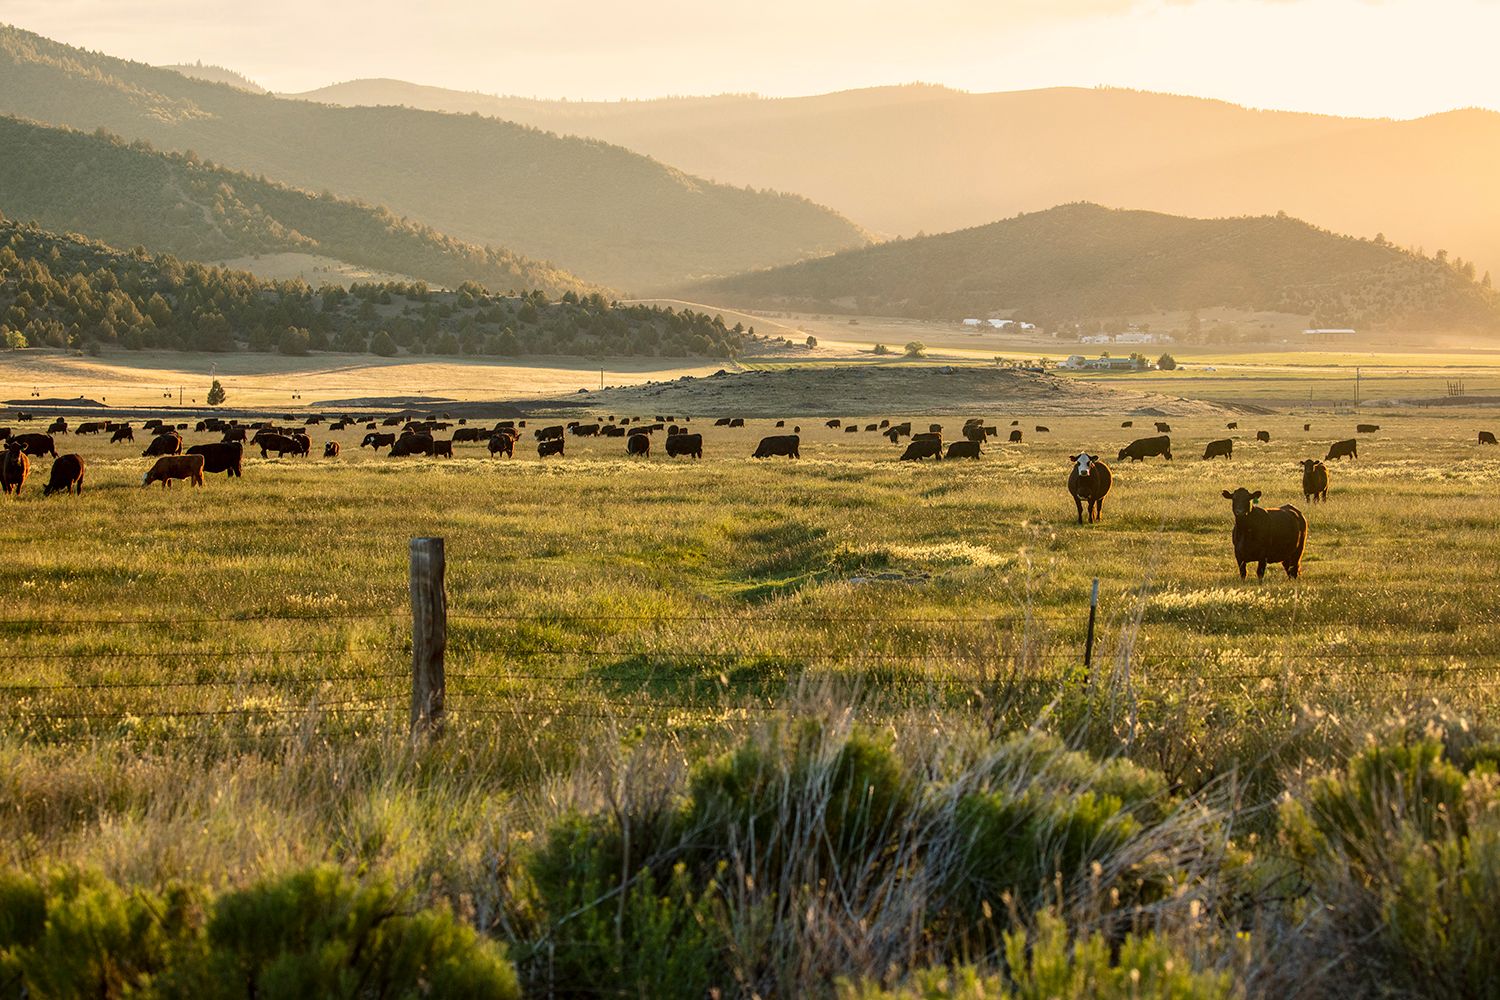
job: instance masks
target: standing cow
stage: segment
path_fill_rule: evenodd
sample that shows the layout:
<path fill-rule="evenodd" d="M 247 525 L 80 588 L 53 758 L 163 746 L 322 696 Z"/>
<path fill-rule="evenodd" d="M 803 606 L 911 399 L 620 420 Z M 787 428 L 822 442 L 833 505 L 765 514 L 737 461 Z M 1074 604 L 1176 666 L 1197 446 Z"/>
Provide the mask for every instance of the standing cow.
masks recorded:
<path fill-rule="evenodd" d="M 1081 453 L 1069 457 L 1073 465 L 1068 478 L 1068 490 L 1075 501 L 1079 524 L 1084 523 L 1084 511 L 1087 506 L 1089 524 L 1102 520 L 1102 505 L 1112 485 L 1112 473 L 1105 463 L 1100 460 L 1098 456 Z"/>
<path fill-rule="evenodd" d="M 1222 496 L 1231 501 L 1234 523 L 1232 540 L 1241 578 L 1246 579 L 1248 563 L 1257 563 L 1257 578 L 1263 580 L 1268 563 L 1281 563 L 1290 578 L 1298 578 L 1307 535 L 1307 522 L 1301 511 L 1289 504 L 1267 510 L 1259 506 L 1261 491 L 1251 492 L 1240 486 L 1234 491 L 1222 490 Z"/>
<path fill-rule="evenodd" d="M 1302 490 L 1306 502 L 1327 501 L 1328 472 L 1326 466 L 1321 462 L 1311 459 L 1307 459 L 1300 463 L 1303 471 L 1302 482 Z"/>
<path fill-rule="evenodd" d="M 6 496 L 13 493 L 18 497 L 30 470 L 30 462 L 24 450 L 12 442 L 0 454 L 0 488 Z"/>
<path fill-rule="evenodd" d="M 50 496 L 53 492 L 75 493 L 81 496 L 84 474 L 84 463 L 82 457 L 76 454 L 64 454 L 55 461 L 50 471 L 49 482 L 43 487 L 43 496 Z"/>

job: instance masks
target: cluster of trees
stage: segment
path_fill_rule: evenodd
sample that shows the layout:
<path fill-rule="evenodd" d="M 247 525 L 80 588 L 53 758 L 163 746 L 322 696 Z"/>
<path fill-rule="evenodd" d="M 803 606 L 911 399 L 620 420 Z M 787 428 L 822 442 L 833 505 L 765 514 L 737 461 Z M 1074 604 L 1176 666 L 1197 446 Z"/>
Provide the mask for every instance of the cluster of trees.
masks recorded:
<path fill-rule="evenodd" d="M 756 334 L 740 324 L 728 328 L 721 317 L 644 305 L 619 305 L 596 293 L 566 292 L 556 300 L 540 290 L 500 296 L 471 280 L 451 291 L 434 289 L 422 282 L 391 282 L 313 289 L 303 281 L 265 281 L 243 272 L 157 257 L 138 247 L 126 253 L 77 236 L 58 236 L 31 225 L 0 219 L 0 341 L 12 349 L 31 346 L 90 348 L 94 345 L 206 351 L 256 350 L 297 354 L 318 351 L 460 355 L 554 354 L 730 357 L 739 353 Z"/>

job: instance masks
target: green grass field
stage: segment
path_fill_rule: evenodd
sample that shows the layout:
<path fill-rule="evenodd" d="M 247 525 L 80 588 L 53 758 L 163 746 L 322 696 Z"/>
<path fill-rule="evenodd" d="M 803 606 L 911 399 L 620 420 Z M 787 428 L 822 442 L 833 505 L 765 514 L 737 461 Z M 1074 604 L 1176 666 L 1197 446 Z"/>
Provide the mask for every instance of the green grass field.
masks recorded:
<path fill-rule="evenodd" d="M 1170 797 L 1210 796 L 1241 845 L 1275 844 L 1275 802 L 1400 719 L 1492 717 L 1500 683 L 1498 450 L 1475 446 L 1484 413 L 1382 415 L 1380 433 L 1360 436 L 1360 460 L 1334 463 L 1328 504 L 1304 505 L 1296 462 L 1353 433 L 1354 416 L 1242 416 L 1232 461 L 1200 461 L 1203 441 L 1226 435 L 1222 420 L 1173 420 L 1175 462 L 1115 463 L 1115 449 L 1151 429 L 1100 417 L 1022 417 L 1025 444 L 991 444 L 980 462 L 900 463 L 883 437 L 804 426 L 802 460 L 747 458 L 769 420 L 736 431 L 706 426 L 704 460 L 626 459 L 620 440 L 569 440 L 566 459 L 538 461 L 527 438 L 514 461 L 462 444 L 454 460 L 392 459 L 356 447 L 364 431 L 313 431 L 315 455 L 330 437 L 344 445 L 341 459 L 248 459 L 242 481 L 211 475 L 205 488 L 141 489 L 141 448 L 70 436 L 58 441 L 89 464 L 82 497 L 40 496 L 50 460 L 38 460 L 21 499 L 0 506 L 4 695 L 0 727 L 0 859 L 28 871 L 79 863 L 128 882 L 239 885 L 251 874 L 322 862 L 385 875 L 454 906 L 534 962 L 538 927 L 515 922 L 514 864 L 569 810 L 603 808 L 643 758 L 687 770 L 786 718 L 855 721 L 923 769 L 1005 733 L 1036 727 L 1102 759 L 1122 758 L 1159 774 Z M 450 621 L 448 731 L 433 745 L 412 750 L 405 737 L 409 674 L 407 540 L 430 534 L 446 538 Z M 1240 582 L 1231 553 L 1229 504 L 1218 493 L 1241 484 L 1306 510 L 1312 527 L 1301 578 Z M 1100 452 L 1116 473 L 1102 524 L 1078 526 L 1065 486 L 1069 453 Z M 1099 578 L 1102 598 L 1092 673 L 1081 668 L 1090 581 Z"/>

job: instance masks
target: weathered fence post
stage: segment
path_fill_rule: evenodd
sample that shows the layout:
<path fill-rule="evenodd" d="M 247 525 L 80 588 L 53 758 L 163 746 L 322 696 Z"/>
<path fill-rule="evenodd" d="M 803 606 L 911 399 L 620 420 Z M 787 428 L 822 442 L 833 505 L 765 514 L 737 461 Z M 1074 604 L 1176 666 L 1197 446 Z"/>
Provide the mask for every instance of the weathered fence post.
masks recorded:
<path fill-rule="evenodd" d="M 415 739 L 435 733 L 441 729 L 444 716 L 445 684 L 446 612 L 444 539 L 419 536 L 410 541 L 409 583 L 412 615 L 412 652 L 413 658 L 411 716 L 411 732 Z"/>
<path fill-rule="evenodd" d="M 1093 579 L 1084 655 L 1085 683 L 1091 682 L 1091 666 L 1099 592 L 1099 581 L 1097 577 Z"/>

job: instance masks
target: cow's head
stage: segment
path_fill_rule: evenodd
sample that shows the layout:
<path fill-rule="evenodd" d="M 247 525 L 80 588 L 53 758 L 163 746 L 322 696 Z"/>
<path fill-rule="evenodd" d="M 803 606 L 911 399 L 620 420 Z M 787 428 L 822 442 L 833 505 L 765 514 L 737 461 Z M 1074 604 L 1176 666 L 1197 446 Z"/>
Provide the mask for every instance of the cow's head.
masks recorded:
<path fill-rule="evenodd" d="M 1237 518 L 1249 515 L 1253 506 L 1257 504 L 1262 494 L 1259 490 L 1251 492 L 1241 486 L 1232 492 L 1226 490 L 1222 491 L 1222 496 L 1231 501 L 1233 513 Z"/>
<path fill-rule="evenodd" d="M 1313 471 L 1315 467 L 1321 464 L 1317 460 L 1309 459 L 1301 461 L 1301 466 L 1305 474 Z"/>
<path fill-rule="evenodd" d="M 1100 461 L 1099 456 L 1085 453 L 1070 456 L 1070 460 L 1075 464 L 1075 470 L 1079 476 L 1084 477 L 1091 475 L 1092 465 Z"/>

